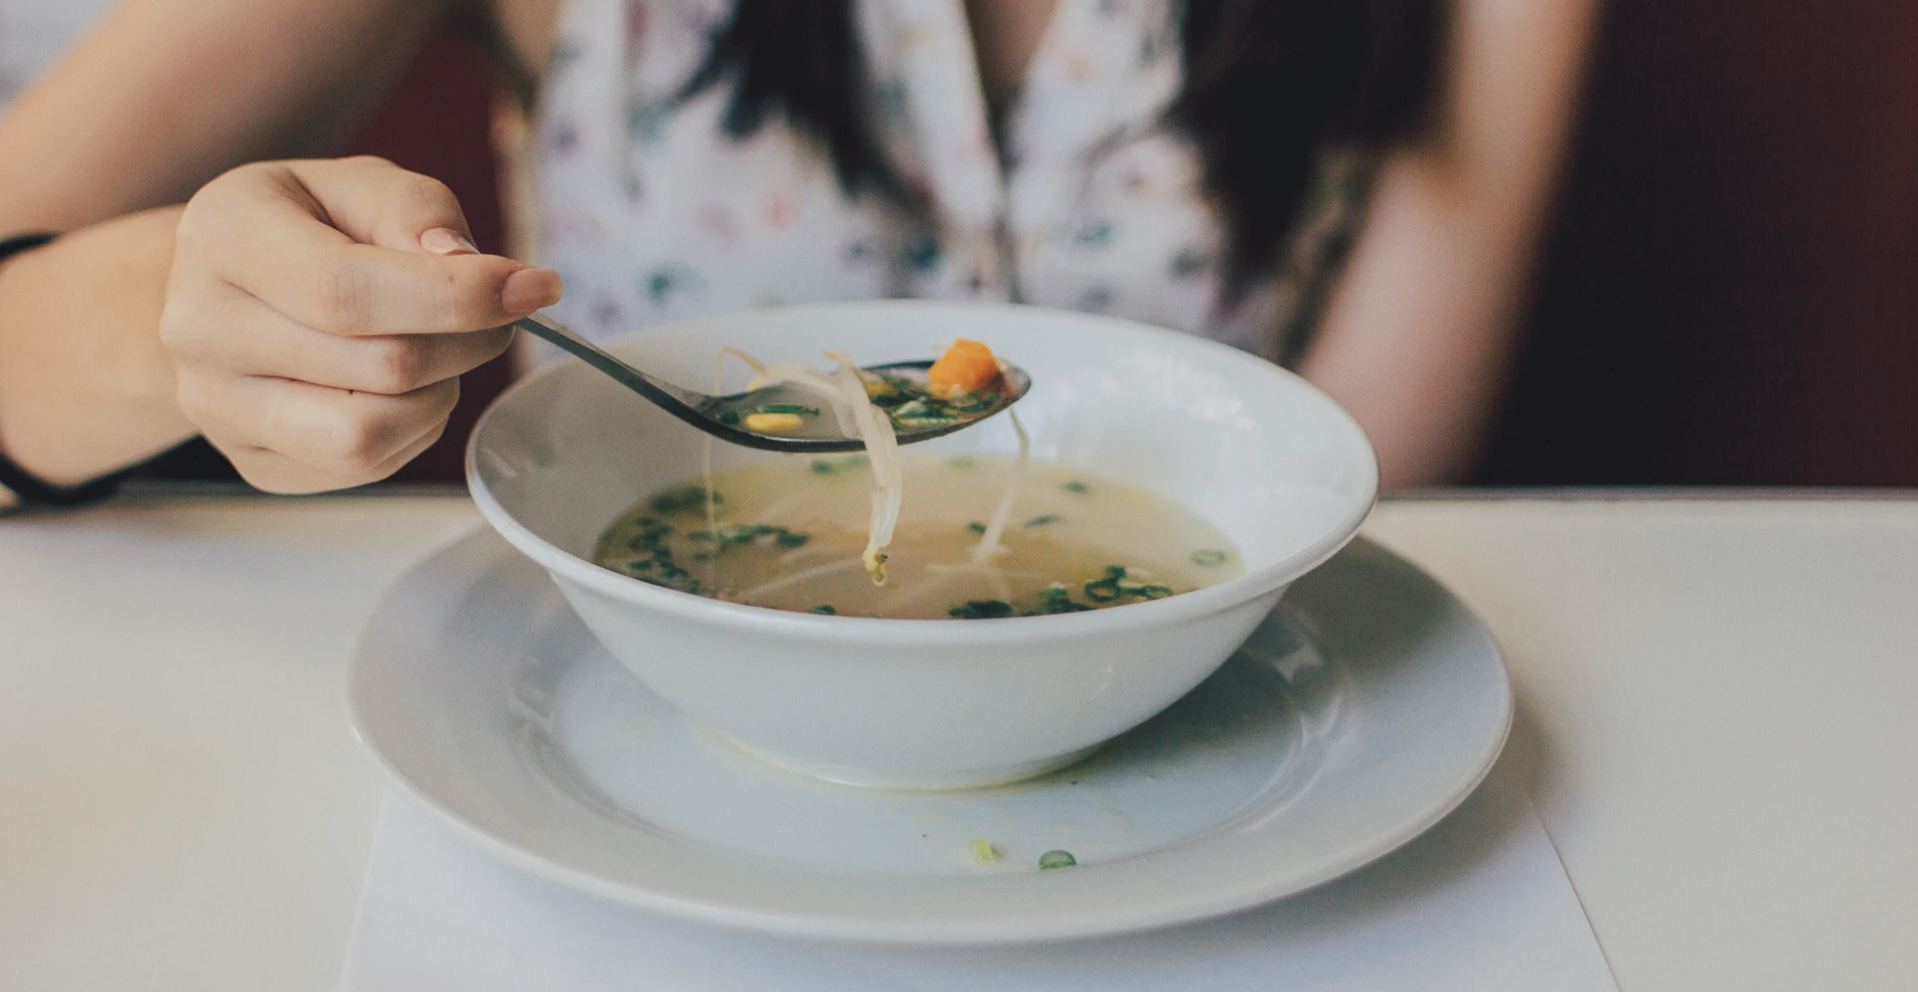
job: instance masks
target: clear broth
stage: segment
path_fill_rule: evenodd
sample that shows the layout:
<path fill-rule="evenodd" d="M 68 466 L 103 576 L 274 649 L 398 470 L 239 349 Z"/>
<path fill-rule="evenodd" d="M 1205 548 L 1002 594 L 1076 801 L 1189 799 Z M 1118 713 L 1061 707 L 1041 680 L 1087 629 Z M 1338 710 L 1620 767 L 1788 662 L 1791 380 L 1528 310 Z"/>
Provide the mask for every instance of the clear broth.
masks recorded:
<path fill-rule="evenodd" d="M 774 609 L 892 618 L 991 618 L 1108 608 L 1187 592 L 1243 574 L 1238 554 L 1218 531 L 1166 498 L 1085 470 L 1033 461 L 1022 474 L 1001 551 L 977 565 L 973 552 L 1015 466 L 1011 458 L 903 452 L 905 503 L 889 553 L 887 582 L 876 586 L 860 563 L 870 511 L 871 474 L 863 456 L 824 458 L 789 457 L 750 463 L 713 474 L 714 520 L 710 525 L 703 483 L 693 479 L 642 498 L 602 534 L 594 560 L 608 569 L 681 591 Z"/>

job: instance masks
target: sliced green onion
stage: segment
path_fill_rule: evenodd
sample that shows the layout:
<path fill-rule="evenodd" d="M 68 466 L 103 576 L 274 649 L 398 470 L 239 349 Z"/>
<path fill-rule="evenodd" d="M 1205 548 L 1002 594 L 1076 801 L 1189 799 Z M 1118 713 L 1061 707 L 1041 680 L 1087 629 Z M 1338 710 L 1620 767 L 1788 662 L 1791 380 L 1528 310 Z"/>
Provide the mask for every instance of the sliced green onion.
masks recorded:
<path fill-rule="evenodd" d="M 635 522 L 642 528 L 639 533 L 628 539 L 627 546 L 630 551 L 650 551 L 672 533 L 673 527 L 654 517 L 642 517 Z"/>
<path fill-rule="evenodd" d="M 924 430 L 948 426 L 958 422 L 960 418 L 956 416 L 943 416 L 922 415 L 909 417 L 894 417 L 895 424 L 908 430 Z"/>
<path fill-rule="evenodd" d="M 1111 602 L 1119 598 L 1122 594 L 1119 584 L 1126 576 L 1126 569 L 1122 566 L 1107 566 L 1105 578 L 1085 583 L 1083 587 L 1085 596 L 1094 602 Z"/>
<path fill-rule="evenodd" d="M 1060 849 L 1054 849 L 1039 855 L 1038 866 L 1041 870 L 1046 870 L 1070 867 L 1077 865 L 1076 859 L 1070 852 Z"/>
<path fill-rule="evenodd" d="M 956 619 L 994 619 L 1014 616 L 1014 612 L 1010 604 L 1002 600 L 972 600 L 963 604 L 949 608 L 948 615 Z"/>
<path fill-rule="evenodd" d="M 708 501 L 708 491 L 702 487 L 694 485 L 676 488 L 659 494 L 650 501 L 650 508 L 656 513 L 664 515 L 680 512 L 689 512 L 702 509 Z M 715 504 L 723 504 L 725 499 L 715 492 L 710 495 L 711 502 Z"/>
<path fill-rule="evenodd" d="M 1094 607 L 1072 601 L 1066 588 L 1049 588 L 1042 595 L 1039 613 L 1048 615 L 1075 612 L 1090 611 Z"/>
<path fill-rule="evenodd" d="M 861 455 L 853 455 L 836 460 L 815 458 L 811 461 L 810 466 L 812 472 L 817 474 L 826 475 L 837 474 L 851 471 L 863 467 L 867 464 L 867 456 Z"/>
<path fill-rule="evenodd" d="M 997 859 L 997 855 L 991 843 L 984 839 L 974 839 L 969 842 L 970 853 L 976 862 L 983 864 L 994 863 Z"/>
<path fill-rule="evenodd" d="M 1215 549 L 1203 549 L 1192 552 L 1191 561 L 1196 565 L 1209 567 L 1224 563 L 1228 557 L 1226 551 Z"/>

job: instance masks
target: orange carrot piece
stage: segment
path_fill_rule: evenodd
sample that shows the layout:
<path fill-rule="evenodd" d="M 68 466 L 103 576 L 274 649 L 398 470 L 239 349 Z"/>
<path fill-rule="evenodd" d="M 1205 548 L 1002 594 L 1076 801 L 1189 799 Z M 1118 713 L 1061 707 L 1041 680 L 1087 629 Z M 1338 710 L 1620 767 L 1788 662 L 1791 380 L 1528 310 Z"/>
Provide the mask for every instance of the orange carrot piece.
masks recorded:
<path fill-rule="evenodd" d="M 987 346 L 977 341 L 960 338 L 928 370 L 929 384 L 936 389 L 963 392 L 978 392 L 990 385 L 999 375 L 998 363 Z"/>

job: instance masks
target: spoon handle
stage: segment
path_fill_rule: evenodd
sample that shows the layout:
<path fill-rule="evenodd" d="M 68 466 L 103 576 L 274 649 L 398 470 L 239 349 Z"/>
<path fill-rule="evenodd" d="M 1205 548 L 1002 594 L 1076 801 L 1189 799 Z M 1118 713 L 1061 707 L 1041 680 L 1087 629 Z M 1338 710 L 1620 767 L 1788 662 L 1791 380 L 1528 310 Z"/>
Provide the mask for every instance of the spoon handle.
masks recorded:
<path fill-rule="evenodd" d="M 705 419 L 699 411 L 710 397 L 681 388 L 654 377 L 626 363 L 562 326 L 547 319 L 530 315 L 514 321 L 514 326 L 543 339 L 572 354 L 668 411 L 688 422 L 705 429 Z"/>
<path fill-rule="evenodd" d="M 862 450 L 865 442 L 857 437 L 831 436 L 785 436 L 748 430 L 741 425 L 741 417 L 720 418 L 766 398 L 777 386 L 717 398 L 673 385 L 630 365 L 546 317 L 529 315 L 512 322 L 514 326 L 560 347 L 687 424 L 728 442 L 763 450 L 818 453 Z M 1030 384 L 1029 376 L 1014 367 L 1005 370 L 1006 387 L 998 405 L 974 416 L 897 434 L 898 443 L 907 444 L 947 434 L 1000 411 L 1024 395 Z M 926 361 L 874 366 L 872 372 L 922 372 L 933 363 Z"/>

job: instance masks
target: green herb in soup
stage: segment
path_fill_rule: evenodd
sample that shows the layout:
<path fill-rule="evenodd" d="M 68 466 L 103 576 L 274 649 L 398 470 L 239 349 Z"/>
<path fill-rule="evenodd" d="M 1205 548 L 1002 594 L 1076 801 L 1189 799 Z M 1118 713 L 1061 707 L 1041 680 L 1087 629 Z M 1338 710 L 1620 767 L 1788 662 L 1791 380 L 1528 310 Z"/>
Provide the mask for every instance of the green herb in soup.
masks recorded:
<path fill-rule="evenodd" d="M 671 488 L 653 496 L 646 503 L 655 514 L 667 514 L 696 511 L 703 513 L 708 500 L 708 490 L 698 485 L 685 485 Z M 711 502 L 717 504 L 723 502 L 722 498 L 715 492 L 711 497 Z"/>
<path fill-rule="evenodd" d="M 951 607 L 946 611 L 949 617 L 957 619 L 995 619 L 1014 616 L 1014 611 L 1010 603 L 1003 600 L 970 600 L 957 606 Z"/>
<path fill-rule="evenodd" d="M 981 620 L 1065 614 L 1149 601 L 1220 582 L 1241 572 L 1222 534 L 1176 505 L 1150 492 L 1077 469 L 1030 462 L 1015 494 L 1011 520 L 1023 522 L 1003 529 L 996 553 L 978 554 L 989 525 L 980 519 L 998 504 L 1014 471 L 1013 459 L 974 455 L 958 458 L 908 450 L 900 453 L 902 473 L 912 487 L 888 549 L 887 582 L 875 585 L 862 563 L 872 498 L 871 468 L 863 458 L 773 458 L 716 472 L 710 484 L 678 484 L 643 499 L 604 532 L 594 558 L 609 569 L 679 591 L 760 606 L 826 615 Z"/>
<path fill-rule="evenodd" d="M 814 474 L 830 475 L 854 472 L 867 468 L 870 463 L 866 455 L 854 455 L 835 459 L 815 458 L 810 461 L 810 469 Z"/>
<path fill-rule="evenodd" d="M 998 400 L 997 393 L 987 390 L 975 392 L 951 391 L 942 397 L 903 376 L 867 372 L 866 392 L 873 405 L 885 411 L 897 428 L 912 431 L 949 425 L 968 415 L 979 413 L 991 408 Z"/>
<path fill-rule="evenodd" d="M 1038 867 L 1042 870 L 1049 870 L 1077 866 L 1076 858 L 1068 851 L 1056 849 L 1042 853 L 1038 859 Z"/>

